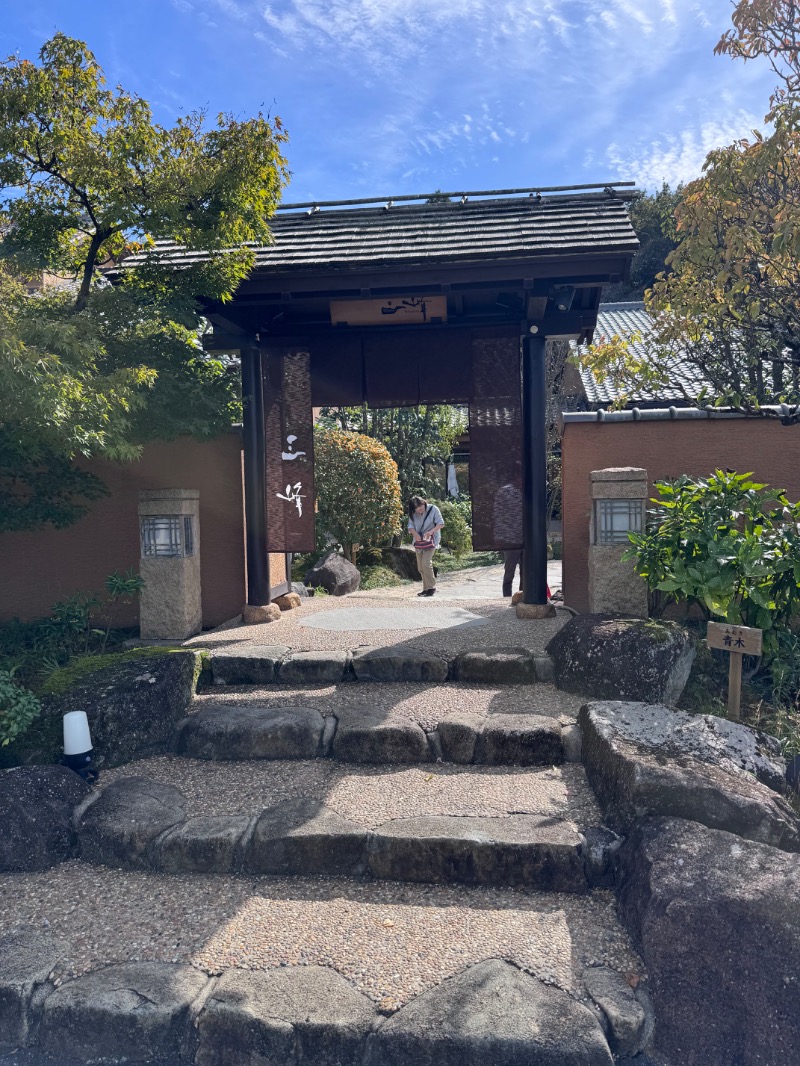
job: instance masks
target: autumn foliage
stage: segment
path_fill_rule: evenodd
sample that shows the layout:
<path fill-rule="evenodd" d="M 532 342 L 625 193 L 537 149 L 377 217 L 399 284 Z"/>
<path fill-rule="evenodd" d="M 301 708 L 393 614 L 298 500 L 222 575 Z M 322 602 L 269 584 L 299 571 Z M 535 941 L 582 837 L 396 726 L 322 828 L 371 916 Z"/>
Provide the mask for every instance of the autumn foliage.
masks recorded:
<path fill-rule="evenodd" d="M 315 432 L 315 488 L 317 504 L 317 526 L 322 533 L 330 535 L 342 546 L 348 559 L 355 562 L 355 551 L 359 545 L 374 545 L 386 543 L 402 528 L 403 512 L 397 466 L 385 446 L 373 438 L 357 433 L 318 427 Z"/>

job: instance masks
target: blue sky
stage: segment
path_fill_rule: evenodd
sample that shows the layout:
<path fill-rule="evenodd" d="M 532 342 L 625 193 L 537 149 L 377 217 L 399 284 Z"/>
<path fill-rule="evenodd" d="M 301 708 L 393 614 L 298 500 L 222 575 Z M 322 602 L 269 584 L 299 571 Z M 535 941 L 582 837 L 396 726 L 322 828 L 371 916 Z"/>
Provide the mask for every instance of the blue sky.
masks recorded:
<path fill-rule="evenodd" d="M 288 154 L 293 177 L 285 200 L 330 199 L 446 190 L 491 189 L 632 179 L 645 188 L 696 177 L 707 151 L 761 126 L 773 80 L 766 66 L 713 56 L 713 46 L 731 21 L 729 0 L 4 0 L 0 51 L 32 58 L 55 29 L 86 40 L 111 80 L 149 99 L 160 122 L 171 123 L 179 113 L 201 107 L 247 117 L 262 108 L 280 116 L 290 135 Z"/>

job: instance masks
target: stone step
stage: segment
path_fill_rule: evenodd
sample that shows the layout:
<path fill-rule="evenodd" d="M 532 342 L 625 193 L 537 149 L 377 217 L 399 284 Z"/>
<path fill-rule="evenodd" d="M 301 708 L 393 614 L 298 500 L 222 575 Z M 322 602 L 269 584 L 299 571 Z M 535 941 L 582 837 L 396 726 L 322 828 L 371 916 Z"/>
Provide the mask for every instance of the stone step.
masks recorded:
<path fill-rule="evenodd" d="M 437 683 L 452 681 L 485 684 L 528 684 L 554 681 L 553 662 L 546 654 L 519 647 L 500 647 L 439 654 L 408 646 L 362 647 L 352 651 L 332 650 L 299 651 L 280 645 L 237 645 L 211 650 L 210 657 L 213 682 L 218 685 L 269 684 L 334 684 L 347 680 L 365 682 L 420 682 Z"/>
<path fill-rule="evenodd" d="M 532 713 L 499 713 L 487 715 L 465 710 L 446 713 L 433 728 L 426 729 L 419 722 L 373 702 L 340 702 L 326 708 L 327 714 L 313 706 L 282 703 L 276 706 L 223 704 L 197 701 L 198 710 L 178 724 L 171 748 L 180 755 L 214 761 L 328 758 L 355 763 L 402 764 L 443 761 L 465 764 L 509 765 L 557 765 L 565 760 L 563 729 L 558 717 Z"/>
<path fill-rule="evenodd" d="M 545 1062 L 553 1066 L 612 1066 L 612 1048 L 634 1054 L 647 1032 L 646 998 L 630 986 L 642 976 L 642 964 L 617 920 L 613 894 L 532 896 L 511 890 L 315 879 L 193 877 L 110 870 L 68 861 L 47 875 L 18 875 L 11 899 L 3 905 L 0 943 L 0 1046 L 35 1048 L 61 1062 L 183 1062 L 206 1066 L 265 1063 L 365 1066 L 420 1063 L 460 1066 L 466 1063 L 506 1066 Z"/>
<path fill-rule="evenodd" d="M 187 778 L 186 793 L 170 783 L 165 760 L 151 760 L 162 769 L 161 778 L 138 775 L 143 766 L 128 768 L 78 807 L 73 821 L 83 861 L 128 869 L 149 869 L 173 873 L 260 874 L 354 876 L 415 882 L 522 887 L 532 890 L 583 893 L 596 876 L 585 833 L 600 821 L 576 766 L 564 778 L 551 771 L 516 773 L 508 781 L 487 772 L 439 768 L 436 775 L 423 766 L 408 769 L 400 778 L 387 767 L 370 774 L 328 774 L 315 780 L 312 770 L 291 796 L 279 785 L 267 786 L 261 799 L 256 784 L 245 806 L 209 804 L 208 792 L 216 783 Z M 427 797 L 423 793 L 433 777 L 440 779 Z M 467 798 L 479 788 L 484 794 L 483 802 Z M 582 802 L 574 797 L 583 788 Z"/>

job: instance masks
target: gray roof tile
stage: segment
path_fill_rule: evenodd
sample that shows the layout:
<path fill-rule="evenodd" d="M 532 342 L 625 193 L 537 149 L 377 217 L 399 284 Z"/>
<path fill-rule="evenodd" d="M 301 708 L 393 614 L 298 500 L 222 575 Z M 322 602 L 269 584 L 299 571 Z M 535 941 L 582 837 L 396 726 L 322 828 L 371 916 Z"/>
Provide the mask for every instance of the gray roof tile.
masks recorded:
<path fill-rule="evenodd" d="M 428 204 L 411 203 L 394 206 L 277 213 L 270 221 L 275 243 L 256 249 L 256 268 L 262 273 L 282 274 L 296 271 L 359 270 L 437 262 L 484 261 L 542 256 L 615 252 L 633 254 L 638 243 L 627 214 L 625 195 L 582 194 L 523 197 Z M 188 250 L 170 242 L 159 242 L 159 248 L 168 260 L 183 266 L 203 259 L 208 254 L 201 250 Z"/>

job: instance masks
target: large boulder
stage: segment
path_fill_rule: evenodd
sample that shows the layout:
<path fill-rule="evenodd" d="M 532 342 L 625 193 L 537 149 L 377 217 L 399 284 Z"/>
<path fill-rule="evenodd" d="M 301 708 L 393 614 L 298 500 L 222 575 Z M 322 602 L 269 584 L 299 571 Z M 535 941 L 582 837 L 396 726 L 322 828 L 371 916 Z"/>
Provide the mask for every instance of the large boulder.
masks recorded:
<path fill-rule="evenodd" d="M 418 568 L 415 548 L 408 546 L 399 546 L 383 549 L 382 556 L 385 565 L 400 577 L 409 580 L 421 580 L 421 575 Z"/>
<path fill-rule="evenodd" d="M 304 576 L 305 585 L 312 588 L 320 587 L 326 590 L 330 595 L 341 596 L 356 591 L 360 585 L 361 575 L 355 566 L 336 551 L 332 550 L 320 559 Z"/>
<path fill-rule="evenodd" d="M 637 619 L 613 618 L 600 615 L 575 616 L 551 639 L 546 649 L 553 661 L 557 686 L 563 690 L 601 699 L 638 701 L 673 704 L 677 702 L 687 682 L 695 653 L 694 643 L 688 632 L 676 623 Z"/>
<path fill-rule="evenodd" d="M 622 848 L 620 906 L 623 919 L 640 945 L 648 972 L 656 1019 L 655 1046 L 669 1061 L 684 1066 L 782 1066 L 800 1061 L 800 908 L 798 904 L 800 857 L 682 820 L 659 818 L 642 821 Z"/>
<path fill-rule="evenodd" d="M 50 760 L 60 755 L 60 735 L 61 717 L 69 711 L 82 710 L 87 713 L 94 750 L 94 761 L 98 766 L 114 767 L 136 759 L 166 751 L 175 726 L 185 715 L 194 695 L 202 663 L 200 652 L 183 650 L 166 653 L 120 656 L 119 660 L 82 678 L 81 682 L 62 694 L 45 697 L 42 702 L 43 726 L 53 725 L 53 743 L 57 750 L 40 752 L 41 761 Z"/>
<path fill-rule="evenodd" d="M 363 1066 L 566 1066 L 612 1066 L 612 1056 L 596 1016 L 561 989 L 550 987 L 499 959 L 489 959 L 413 999 L 369 1037 Z"/>
<path fill-rule="evenodd" d="M 800 850 L 800 821 L 788 803 L 762 780 L 777 788 L 782 784 L 782 761 L 777 754 L 774 741 L 743 726 L 710 716 L 694 716 L 658 705 L 612 701 L 591 703 L 582 707 L 578 718 L 582 736 L 582 756 L 588 777 L 612 827 L 625 829 L 647 815 L 672 815 L 788 850 Z"/>
<path fill-rule="evenodd" d="M 43 870 L 70 857 L 73 852 L 74 836 L 71 826 L 72 811 L 90 791 L 90 786 L 77 774 L 65 766 L 31 766 L 0 771 L 0 811 L 2 815 L 2 830 L 0 834 L 0 871 L 9 872 Z"/>

